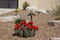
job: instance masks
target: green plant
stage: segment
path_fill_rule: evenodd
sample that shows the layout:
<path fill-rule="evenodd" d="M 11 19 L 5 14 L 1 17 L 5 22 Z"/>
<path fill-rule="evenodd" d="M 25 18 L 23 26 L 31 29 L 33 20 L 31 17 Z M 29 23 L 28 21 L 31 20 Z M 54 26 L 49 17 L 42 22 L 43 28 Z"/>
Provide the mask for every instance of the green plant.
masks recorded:
<path fill-rule="evenodd" d="M 16 19 L 15 22 L 15 24 L 19 23 L 23 20 L 21 19 Z"/>
<path fill-rule="evenodd" d="M 29 37 L 29 31 L 25 26 L 23 32 L 23 37 L 25 38 Z"/>
<path fill-rule="evenodd" d="M 23 5 L 23 10 L 27 10 L 26 9 L 29 5 L 26 1 Z"/>
<path fill-rule="evenodd" d="M 55 2 L 56 2 L 55 6 L 51 9 L 53 9 L 53 15 L 55 16 L 55 20 L 60 20 L 60 0 L 56 0 Z"/>
<path fill-rule="evenodd" d="M 18 34 L 16 34 L 20 37 L 23 37 L 23 30 L 19 29 L 18 32 Z"/>
<path fill-rule="evenodd" d="M 13 12 L 20 12 L 22 10 L 19 9 L 17 9 Z"/>
<path fill-rule="evenodd" d="M 29 37 L 32 37 L 36 35 L 36 33 L 34 29 L 29 29 Z"/>
<path fill-rule="evenodd" d="M 60 20 L 60 16 L 56 16 L 55 20 Z"/>
<path fill-rule="evenodd" d="M 60 16 L 60 1 L 56 1 L 55 8 L 53 7 L 54 12 L 54 16 Z"/>
<path fill-rule="evenodd" d="M 38 30 L 38 27 L 34 25 L 33 25 L 33 22 L 26 23 L 26 21 L 25 20 L 20 22 L 21 22 L 15 25 L 15 30 L 17 30 L 15 33 L 16 33 L 16 35 L 18 35 L 19 37 L 24 37 L 24 38 L 27 38 L 27 37 L 32 37 L 36 35 L 36 30 Z M 17 29 L 18 29 L 18 30 Z"/>

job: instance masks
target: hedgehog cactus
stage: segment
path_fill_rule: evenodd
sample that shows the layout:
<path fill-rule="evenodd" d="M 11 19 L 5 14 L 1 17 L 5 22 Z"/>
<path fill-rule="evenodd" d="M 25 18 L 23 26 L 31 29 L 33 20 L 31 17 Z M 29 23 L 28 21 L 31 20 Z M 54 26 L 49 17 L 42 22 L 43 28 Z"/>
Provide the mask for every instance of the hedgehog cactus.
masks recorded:
<path fill-rule="evenodd" d="M 23 37 L 23 30 L 19 29 L 18 32 L 17 36 L 22 37 Z"/>
<path fill-rule="evenodd" d="M 27 28 L 25 27 L 24 31 L 23 32 L 23 37 L 27 38 L 28 36 L 29 38 L 29 32 Z"/>
<path fill-rule="evenodd" d="M 35 36 L 36 33 L 34 29 L 30 29 L 29 32 L 29 36 L 31 37 Z"/>
<path fill-rule="evenodd" d="M 15 31 L 16 31 L 16 35 L 18 35 L 19 37 L 24 37 L 24 38 L 27 38 L 27 37 L 32 37 L 36 35 L 36 30 L 38 30 L 38 27 L 33 25 L 33 22 L 26 23 L 25 21 L 23 21 L 15 25 Z M 18 30 L 17 29 L 18 29 Z M 17 31 L 16 30 L 17 30 Z"/>

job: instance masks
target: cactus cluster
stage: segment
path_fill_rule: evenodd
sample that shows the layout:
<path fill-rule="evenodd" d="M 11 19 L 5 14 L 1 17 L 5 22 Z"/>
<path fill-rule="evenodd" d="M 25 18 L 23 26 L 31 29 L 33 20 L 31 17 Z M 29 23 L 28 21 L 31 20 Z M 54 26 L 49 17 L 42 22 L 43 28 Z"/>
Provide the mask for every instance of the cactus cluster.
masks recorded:
<path fill-rule="evenodd" d="M 38 27 L 33 24 L 33 22 L 30 22 L 28 23 L 24 20 L 19 23 L 16 23 L 14 28 L 15 32 L 15 33 L 17 36 L 27 38 L 28 37 L 32 37 L 36 35 L 36 30 L 38 30 Z"/>

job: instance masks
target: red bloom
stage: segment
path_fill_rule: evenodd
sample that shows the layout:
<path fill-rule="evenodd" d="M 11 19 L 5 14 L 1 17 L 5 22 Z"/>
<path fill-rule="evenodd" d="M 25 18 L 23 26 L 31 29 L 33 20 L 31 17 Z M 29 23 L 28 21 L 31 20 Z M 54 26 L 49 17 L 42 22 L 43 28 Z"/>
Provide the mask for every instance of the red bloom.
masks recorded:
<path fill-rule="evenodd" d="M 19 24 L 15 24 L 15 29 L 14 27 L 15 30 L 19 28 Z"/>
<path fill-rule="evenodd" d="M 25 23 L 27 22 L 24 21 L 20 22 L 20 24 L 27 24 Z"/>
<path fill-rule="evenodd" d="M 32 21 L 27 24 L 29 24 L 33 25 L 33 22 Z"/>
<path fill-rule="evenodd" d="M 29 29 L 33 28 L 28 24 L 26 24 L 26 27 Z"/>
<path fill-rule="evenodd" d="M 21 25 L 20 28 L 21 30 L 25 30 L 24 29 Z"/>
<path fill-rule="evenodd" d="M 38 30 L 38 27 L 36 26 L 32 26 L 32 27 L 34 30 Z"/>

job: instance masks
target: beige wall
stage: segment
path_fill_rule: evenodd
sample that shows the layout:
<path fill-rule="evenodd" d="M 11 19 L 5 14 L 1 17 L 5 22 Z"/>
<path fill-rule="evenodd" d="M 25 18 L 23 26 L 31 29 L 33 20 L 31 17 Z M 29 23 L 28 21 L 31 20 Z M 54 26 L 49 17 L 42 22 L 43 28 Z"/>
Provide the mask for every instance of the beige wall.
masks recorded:
<path fill-rule="evenodd" d="M 19 0 L 19 8 L 22 8 L 23 3 L 26 1 L 28 2 L 30 6 L 34 6 L 38 7 L 38 1 L 36 0 L 30 1 L 32 0 Z"/>
<path fill-rule="evenodd" d="M 51 8 L 55 3 L 56 0 L 19 0 L 19 8 L 21 9 L 24 2 L 26 1 L 31 5 L 29 6 L 34 6 L 39 8 L 51 10 Z"/>

